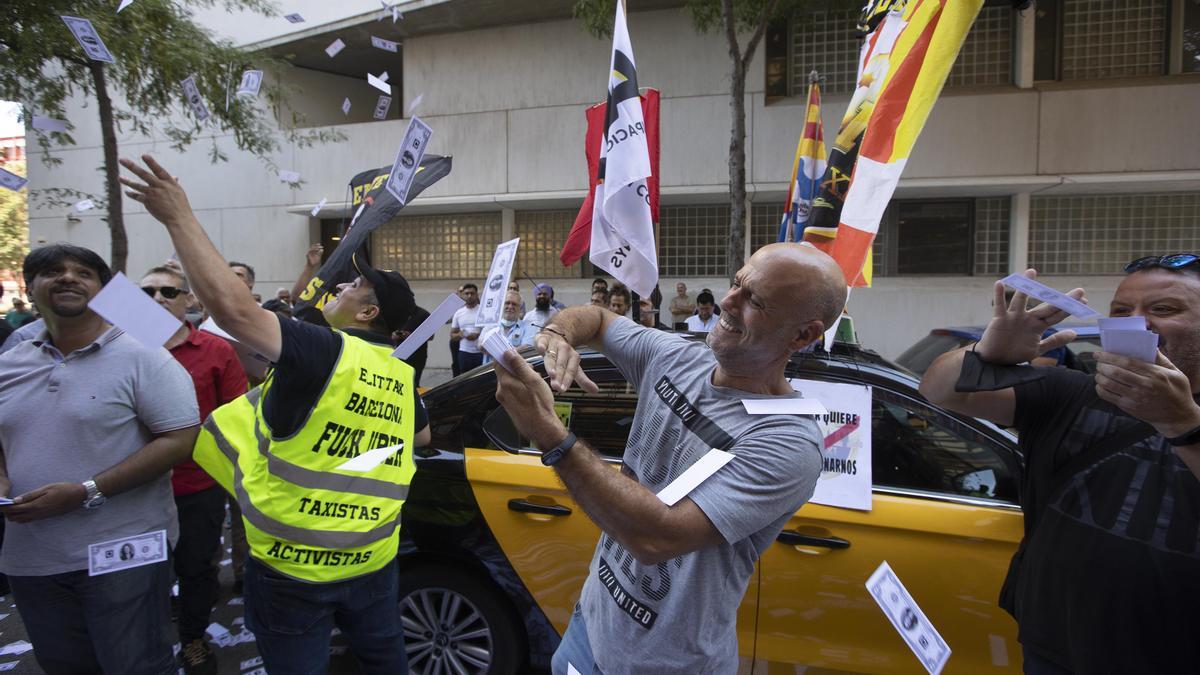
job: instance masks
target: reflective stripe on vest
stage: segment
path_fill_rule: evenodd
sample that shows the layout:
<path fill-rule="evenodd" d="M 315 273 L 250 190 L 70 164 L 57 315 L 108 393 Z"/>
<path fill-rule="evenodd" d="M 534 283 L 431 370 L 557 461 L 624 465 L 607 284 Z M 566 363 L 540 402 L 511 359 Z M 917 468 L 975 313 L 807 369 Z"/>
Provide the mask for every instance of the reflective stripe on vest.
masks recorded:
<path fill-rule="evenodd" d="M 343 344 L 335 368 L 303 426 L 288 438 L 273 438 L 262 412 L 263 399 L 274 382 L 273 375 L 260 387 L 217 409 L 203 425 L 193 458 L 234 495 L 241 507 L 252 555 L 279 573 L 302 580 L 320 582 L 338 581 L 376 571 L 395 558 L 402 508 L 415 467 L 412 458 L 414 399 L 412 368 L 389 355 L 391 351 L 340 333 Z M 337 467 L 370 449 L 398 446 L 398 451 L 368 472 L 347 472 Z"/>

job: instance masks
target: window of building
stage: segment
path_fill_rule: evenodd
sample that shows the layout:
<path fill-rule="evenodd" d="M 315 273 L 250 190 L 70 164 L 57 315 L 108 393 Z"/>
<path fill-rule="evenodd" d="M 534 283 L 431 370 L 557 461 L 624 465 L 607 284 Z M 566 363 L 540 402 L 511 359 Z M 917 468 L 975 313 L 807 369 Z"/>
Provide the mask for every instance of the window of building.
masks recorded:
<path fill-rule="evenodd" d="M 659 257 L 660 277 L 688 277 L 703 276 L 724 277 L 727 273 L 726 253 L 728 248 L 730 209 L 729 205 L 699 205 L 695 206 L 660 206 L 659 243 Z"/>
<path fill-rule="evenodd" d="M 1011 218 L 1011 196 L 976 198 L 974 208 L 974 275 L 999 277 L 1007 275 L 1009 260 L 1009 238 Z"/>
<path fill-rule="evenodd" d="M 857 60 L 859 55 L 860 39 L 856 36 L 855 25 L 858 13 L 842 12 L 814 12 L 807 15 L 792 17 L 792 50 L 790 75 L 792 95 L 804 95 L 808 88 L 809 73 L 815 69 L 822 77 L 822 91 L 827 94 L 845 94 L 853 91 L 857 81 Z"/>
<path fill-rule="evenodd" d="M 973 270 L 973 200 L 913 200 L 893 201 L 886 210 L 873 246 L 873 275 L 880 276 L 921 275 L 971 275 Z"/>
<path fill-rule="evenodd" d="M 1012 83 L 1014 27 L 1017 17 L 1009 2 L 999 4 L 989 4 L 981 9 L 947 78 L 945 87 L 1008 85 Z"/>
<path fill-rule="evenodd" d="M 567 268 L 561 264 L 559 256 L 577 214 L 577 210 L 543 210 L 539 211 L 516 211 L 515 216 L 515 236 L 520 238 L 513 278 L 525 275 L 537 281 L 549 278 L 581 278 L 582 262 L 578 262 Z"/>
<path fill-rule="evenodd" d="M 501 214 L 497 212 L 401 216 L 383 225 L 372 234 L 372 248 L 373 262 L 379 266 L 400 271 L 410 280 L 432 279 L 482 279 L 487 275 L 495 248 L 500 243 L 501 229 Z"/>
<path fill-rule="evenodd" d="M 1084 80 L 1161 75 L 1167 73 L 1168 29 L 1170 14 L 1169 0 L 1043 0 L 1037 3 L 1035 23 L 1035 80 Z"/>
<path fill-rule="evenodd" d="M 779 229 L 785 205 L 781 200 L 780 202 L 757 202 L 752 204 L 750 215 L 750 228 L 749 233 L 752 253 L 766 245 L 778 241 Z"/>
<path fill-rule="evenodd" d="M 1195 251 L 1200 249 L 1200 193 L 1055 196 L 1035 196 L 1031 199 L 1029 263 L 1043 274 L 1071 274 L 1118 275 L 1129 261 L 1145 255 Z"/>
<path fill-rule="evenodd" d="M 1183 7 L 1181 21 L 1181 72 L 1186 73 L 1200 73 L 1200 3 L 1193 0 L 1187 0 L 1182 3 Z"/>

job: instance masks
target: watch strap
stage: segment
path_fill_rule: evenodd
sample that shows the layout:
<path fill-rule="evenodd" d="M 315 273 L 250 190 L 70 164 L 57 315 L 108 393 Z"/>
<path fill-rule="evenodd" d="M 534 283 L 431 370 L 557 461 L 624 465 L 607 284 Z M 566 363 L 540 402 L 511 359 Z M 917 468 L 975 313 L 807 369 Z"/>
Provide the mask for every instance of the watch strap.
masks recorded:
<path fill-rule="evenodd" d="M 563 458 L 577 442 L 577 436 L 568 430 L 566 437 L 560 443 L 550 450 L 543 451 L 541 458 L 542 463 L 547 466 L 552 466 Z"/>
<path fill-rule="evenodd" d="M 1200 444 L 1200 425 L 1190 431 L 1178 436 L 1166 439 L 1169 445 L 1180 447 Z"/>

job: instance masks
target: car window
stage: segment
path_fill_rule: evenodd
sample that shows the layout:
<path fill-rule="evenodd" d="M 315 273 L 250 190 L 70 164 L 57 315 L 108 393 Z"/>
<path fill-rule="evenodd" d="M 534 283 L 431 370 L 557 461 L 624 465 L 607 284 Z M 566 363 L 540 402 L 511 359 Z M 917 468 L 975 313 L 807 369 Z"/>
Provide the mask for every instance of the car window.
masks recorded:
<path fill-rule="evenodd" d="M 873 459 L 873 481 L 876 486 L 902 488 L 949 495 L 1000 500 L 1016 504 L 1018 499 L 1017 484 L 1013 463 L 1005 458 L 1009 451 L 956 418 L 908 397 L 878 387 L 874 390 L 872 407 Z"/>
<path fill-rule="evenodd" d="M 896 359 L 896 363 L 919 375 L 923 374 L 928 368 L 932 361 L 942 354 L 970 343 L 971 339 L 957 335 L 942 333 L 935 333 L 926 336 L 912 346 Z"/>
<path fill-rule="evenodd" d="M 1085 338 L 1078 338 L 1066 346 L 1074 355 L 1077 365 L 1077 369 L 1090 374 L 1096 372 L 1097 357 L 1102 348 L 1098 337 L 1087 337 Z"/>
<path fill-rule="evenodd" d="M 554 397 L 556 410 L 566 426 L 582 440 L 606 458 L 622 458 L 637 405 L 637 394 L 616 368 L 608 367 L 589 371 L 589 376 L 601 390 L 597 393 L 587 393 L 576 387 Z"/>

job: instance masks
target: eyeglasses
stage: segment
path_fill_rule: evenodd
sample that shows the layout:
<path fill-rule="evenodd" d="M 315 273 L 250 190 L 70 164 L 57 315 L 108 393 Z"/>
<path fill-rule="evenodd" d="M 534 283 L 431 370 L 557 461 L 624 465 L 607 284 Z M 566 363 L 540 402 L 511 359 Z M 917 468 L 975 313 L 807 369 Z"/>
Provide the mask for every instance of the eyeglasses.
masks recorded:
<path fill-rule="evenodd" d="M 151 286 L 146 286 L 141 288 L 149 297 L 154 298 L 157 293 L 161 293 L 164 298 L 169 299 L 174 299 L 186 291 L 177 287 L 167 286 L 157 287 Z"/>
<path fill-rule="evenodd" d="M 1128 274 L 1145 269 L 1155 267 L 1160 267 L 1168 269 L 1179 269 L 1200 262 L 1200 255 L 1189 253 L 1178 253 L 1164 256 L 1148 256 L 1137 259 L 1127 264 L 1124 268 L 1124 272 Z"/>

